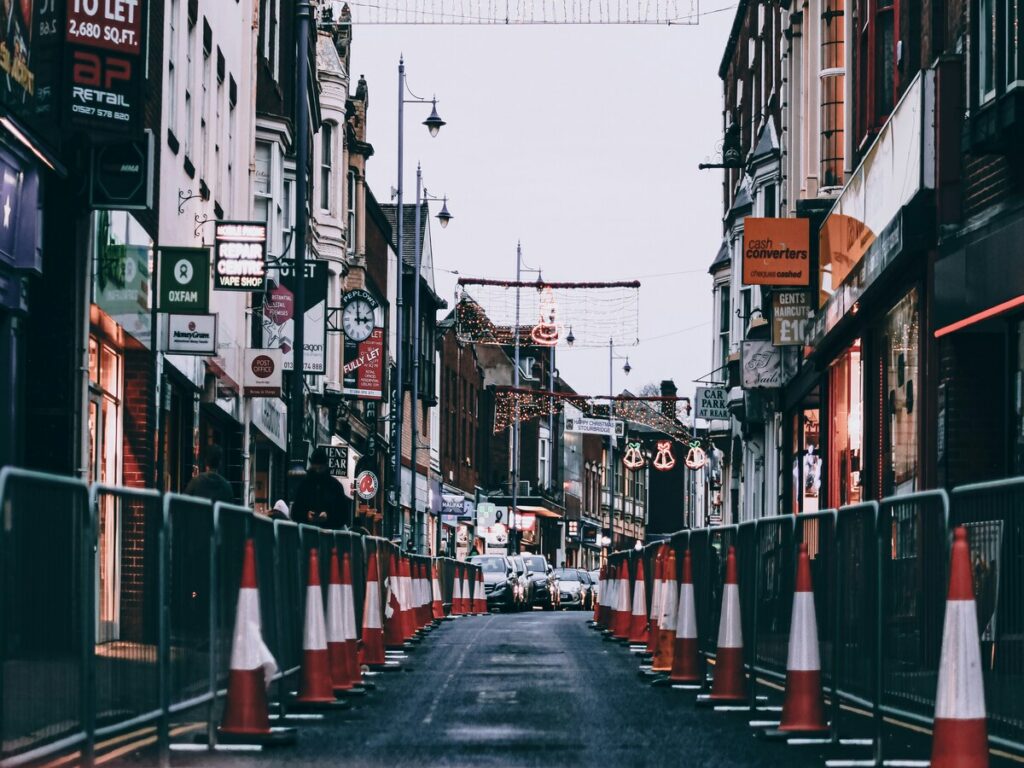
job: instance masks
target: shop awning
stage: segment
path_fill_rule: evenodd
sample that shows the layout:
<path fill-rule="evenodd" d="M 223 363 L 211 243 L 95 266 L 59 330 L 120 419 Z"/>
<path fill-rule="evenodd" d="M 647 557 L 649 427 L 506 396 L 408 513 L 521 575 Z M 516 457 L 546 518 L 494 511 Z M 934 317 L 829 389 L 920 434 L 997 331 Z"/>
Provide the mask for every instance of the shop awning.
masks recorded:
<path fill-rule="evenodd" d="M 561 519 L 562 515 L 545 507 L 539 506 L 518 505 L 516 508 L 519 513 L 524 514 L 532 514 L 541 517 L 556 519 Z"/>

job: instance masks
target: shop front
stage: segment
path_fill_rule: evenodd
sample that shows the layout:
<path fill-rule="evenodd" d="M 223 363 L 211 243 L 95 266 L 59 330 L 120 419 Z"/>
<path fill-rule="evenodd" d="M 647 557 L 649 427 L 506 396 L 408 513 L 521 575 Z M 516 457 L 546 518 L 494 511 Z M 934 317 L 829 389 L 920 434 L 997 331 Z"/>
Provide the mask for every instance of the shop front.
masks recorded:
<path fill-rule="evenodd" d="M 257 513 L 268 514 L 278 499 L 287 500 L 287 409 L 279 398 L 249 398 L 250 445 L 249 450 L 251 464 L 248 497 Z"/>

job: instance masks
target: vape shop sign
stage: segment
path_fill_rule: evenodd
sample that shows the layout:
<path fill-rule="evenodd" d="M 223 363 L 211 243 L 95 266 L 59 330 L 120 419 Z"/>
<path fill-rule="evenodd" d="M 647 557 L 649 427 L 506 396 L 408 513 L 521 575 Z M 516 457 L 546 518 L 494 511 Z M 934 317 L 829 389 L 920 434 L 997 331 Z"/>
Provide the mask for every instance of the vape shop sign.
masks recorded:
<path fill-rule="evenodd" d="M 258 292 L 263 291 L 266 277 L 266 249 L 267 229 L 265 223 L 253 222 L 217 222 L 215 230 L 216 247 L 215 251 L 214 290 Z"/>

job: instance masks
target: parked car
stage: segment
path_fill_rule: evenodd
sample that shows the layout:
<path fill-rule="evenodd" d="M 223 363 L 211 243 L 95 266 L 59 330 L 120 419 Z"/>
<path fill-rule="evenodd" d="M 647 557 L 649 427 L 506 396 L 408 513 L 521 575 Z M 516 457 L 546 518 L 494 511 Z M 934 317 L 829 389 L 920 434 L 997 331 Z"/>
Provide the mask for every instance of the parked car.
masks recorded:
<path fill-rule="evenodd" d="M 516 609 L 515 587 L 517 583 L 513 575 L 511 563 L 505 555 L 480 555 L 469 558 L 469 562 L 481 566 L 488 609 L 499 609 L 503 611 L 510 611 Z"/>
<path fill-rule="evenodd" d="M 577 609 L 582 610 L 585 606 L 590 585 L 584 581 L 587 577 L 583 576 L 580 570 L 573 568 L 559 568 L 552 571 L 556 582 L 558 595 L 558 607 L 562 609 Z"/>
<path fill-rule="evenodd" d="M 514 577 L 516 581 L 515 590 L 516 588 L 517 610 L 528 610 L 532 605 L 534 588 L 532 583 L 529 578 L 529 571 L 521 555 L 516 554 L 509 557 L 512 567 Z"/>
<path fill-rule="evenodd" d="M 580 583 L 584 585 L 583 594 L 583 608 L 586 610 L 592 610 L 596 599 L 597 586 L 596 581 L 592 580 L 590 572 L 581 569 L 577 569 L 580 577 Z"/>
<path fill-rule="evenodd" d="M 552 567 L 543 556 L 535 554 L 523 554 L 522 558 L 529 572 L 529 579 L 533 588 L 532 598 L 530 603 L 531 607 L 541 607 L 545 610 L 551 610 L 557 605 L 558 595 Z"/>

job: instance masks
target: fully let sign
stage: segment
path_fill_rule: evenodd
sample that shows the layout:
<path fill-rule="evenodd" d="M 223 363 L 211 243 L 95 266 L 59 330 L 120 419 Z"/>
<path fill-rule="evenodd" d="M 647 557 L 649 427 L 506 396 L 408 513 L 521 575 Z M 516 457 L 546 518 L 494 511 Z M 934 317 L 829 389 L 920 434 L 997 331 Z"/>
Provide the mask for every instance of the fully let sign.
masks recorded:
<path fill-rule="evenodd" d="M 744 222 L 744 236 L 742 274 L 743 283 L 749 285 L 792 286 L 808 286 L 810 277 L 809 244 L 809 220 L 804 218 L 767 218 L 745 217 Z"/>

